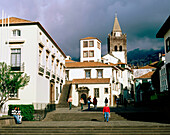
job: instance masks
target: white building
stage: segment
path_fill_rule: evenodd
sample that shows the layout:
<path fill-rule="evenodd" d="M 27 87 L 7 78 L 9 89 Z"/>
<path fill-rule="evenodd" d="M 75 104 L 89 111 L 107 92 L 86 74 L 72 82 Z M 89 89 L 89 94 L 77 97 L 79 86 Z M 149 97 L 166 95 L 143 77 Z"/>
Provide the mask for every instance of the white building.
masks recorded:
<path fill-rule="evenodd" d="M 68 77 L 68 81 L 70 81 L 72 85 L 71 90 L 71 94 L 73 98 L 73 105 L 78 106 L 80 98 L 83 97 L 83 98 L 86 102 L 87 98 L 87 97 L 91 96 L 92 100 L 93 99 L 95 95 L 98 101 L 98 106 L 104 106 L 104 101 L 106 97 L 107 97 L 109 101 L 109 105 L 112 106 L 115 104 L 115 96 L 117 96 L 119 95 L 121 91 L 119 86 L 118 83 L 118 74 L 120 70 L 113 65 L 110 65 L 98 62 L 66 62 L 66 72 Z"/>
<path fill-rule="evenodd" d="M 94 37 L 88 37 L 80 39 L 80 62 L 101 62 L 101 41 L 98 39 Z"/>
<path fill-rule="evenodd" d="M 156 36 L 158 38 L 163 38 L 164 40 L 165 56 L 165 60 L 164 64 L 161 68 L 160 73 L 160 91 L 163 92 L 169 90 L 170 92 L 170 15 L 165 22 L 159 30 Z"/>
<path fill-rule="evenodd" d="M 57 104 L 58 102 L 62 87 L 65 82 L 65 60 L 66 56 L 57 44 L 43 27 L 39 22 L 34 22 L 22 19 L 11 17 L 9 20 L 9 26 L 5 25 L 2 28 L 2 24 L 6 20 L 0 20 L 1 25 L 0 26 L 0 51 L 1 49 L 0 56 L 0 61 L 5 62 L 9 65 L 11 65 L 13 71 L 19 72 L 23 72 L 30 76 L 30 81 L 28 85 L 24 89 L 20 89 L 15 95 L 11 95 L 11 97 L 3 109 L 5 108 L 7 109 L 8 104 L 36 104 L 35 109 L 41 107 L 37 105 L 44 106 L 49 103 L 53 104 Z"/>

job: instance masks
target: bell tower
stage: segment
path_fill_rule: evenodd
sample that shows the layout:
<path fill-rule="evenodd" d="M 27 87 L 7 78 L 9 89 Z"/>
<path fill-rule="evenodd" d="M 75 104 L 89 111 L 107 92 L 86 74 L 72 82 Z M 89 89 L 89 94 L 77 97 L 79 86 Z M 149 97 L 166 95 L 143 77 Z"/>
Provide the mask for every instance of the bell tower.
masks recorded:
<path fill-rule="evenodd" d="M 127 49 L 126 34 L 122 34 L 122 31 L 118 21 L 117 14 L 115 14 L 115 18 L 112 32 L 109 34 L 108 35 L 108 53 L 114 54 L 113 55 L 121 60 L 121 62 L 126 63 L 127 63 Z"/>

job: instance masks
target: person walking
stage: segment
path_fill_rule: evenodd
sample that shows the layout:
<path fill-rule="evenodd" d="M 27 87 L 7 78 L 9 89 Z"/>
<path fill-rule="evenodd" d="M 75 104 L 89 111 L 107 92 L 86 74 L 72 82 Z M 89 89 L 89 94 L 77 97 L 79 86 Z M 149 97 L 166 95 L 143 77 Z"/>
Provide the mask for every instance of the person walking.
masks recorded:
<path fill-rule="evenodd" d="M 91 96 L 89 96 L 88 99 L 88 110 L 90 110 L 91 98 Z"/>
<path fill-rule="evenodd" d="M 82 97 L 80 100 L 81 108 L 82 111 L 83 109 L 83 107 L 84 101 Z"/>
<path fill-rule="evenodd" d="M 110 107 L 109 109 L 108 104 L 106 104 L 106 105 L 103 109 L 104 121 L 107 122 L 105 121 L 109 122 L 110 112 Z"/>
<path fill-rule="evenodd" d="M 97 100 L 95 96 L 93 99 L 93 101 L 94 109 L 97 110 Z"/>
<path fill-rule="evenodd" d="M 69 110 L 71 110 L 72 106 L 72 97 L 70 96 L 68 100 L 69 106 Z"/>
<path fill-rule="evenodd" d="M 107 103 L 108 105 L 108 100 L 106 96 L 105 101 L 105 107 L 106 105 Z"/>

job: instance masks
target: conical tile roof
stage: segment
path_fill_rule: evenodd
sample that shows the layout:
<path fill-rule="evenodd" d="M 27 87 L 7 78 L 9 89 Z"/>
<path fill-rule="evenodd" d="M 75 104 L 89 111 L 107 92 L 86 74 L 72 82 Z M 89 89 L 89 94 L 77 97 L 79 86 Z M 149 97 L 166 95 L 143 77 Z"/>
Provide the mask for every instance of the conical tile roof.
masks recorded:
<path fill-rule="evenodd" d="M 122 32 L 121 29 L 121 28 L 118 21 L 117 15 L 115 15 L 115 17 L 113 29 L 113 33 L 118 32 Z"/>

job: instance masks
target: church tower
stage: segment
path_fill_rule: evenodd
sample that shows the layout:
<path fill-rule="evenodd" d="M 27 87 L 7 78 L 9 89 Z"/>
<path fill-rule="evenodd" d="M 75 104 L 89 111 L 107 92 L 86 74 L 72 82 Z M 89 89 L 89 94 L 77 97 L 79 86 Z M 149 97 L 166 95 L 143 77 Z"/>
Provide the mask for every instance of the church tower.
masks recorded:
<path fill-rule="evenodd" d="M 115 14 L 115 18 L 112 32 L 110 33 L 112 34 L 108 34 L 108 53 L 114 54 L 113 55 L 121 60 L 122 61 L 120 62 L 127 63 L 127 47 L 126 38 L 126 34 L 122 34 L 122 31 L 118 21 L 117 14 Z"/>

